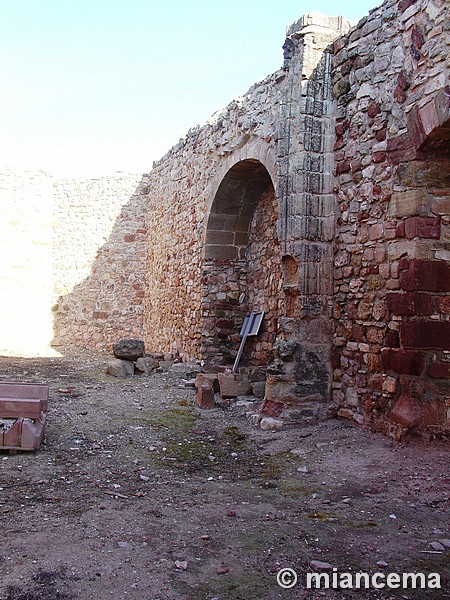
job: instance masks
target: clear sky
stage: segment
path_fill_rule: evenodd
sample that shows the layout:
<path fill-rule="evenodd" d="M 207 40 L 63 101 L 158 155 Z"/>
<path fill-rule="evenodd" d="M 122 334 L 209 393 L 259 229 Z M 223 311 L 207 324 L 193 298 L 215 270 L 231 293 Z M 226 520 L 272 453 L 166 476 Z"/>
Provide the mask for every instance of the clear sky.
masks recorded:
<path fill-rule="evenodd" d="M 356 21 L 381 2 L 376 0 L 179 0 L 0 0 L 0 137 L 0 166 L 41 168 L 52 174 L 69 176 L 96 175 L 117 171 L 145 172 L 193 126 L 203 123 L 216 111 L 283 64 L 282 48 L 286 27 L 305 13 L 315 11 L 330 15 L 343 14 L 352 21 Z"/>

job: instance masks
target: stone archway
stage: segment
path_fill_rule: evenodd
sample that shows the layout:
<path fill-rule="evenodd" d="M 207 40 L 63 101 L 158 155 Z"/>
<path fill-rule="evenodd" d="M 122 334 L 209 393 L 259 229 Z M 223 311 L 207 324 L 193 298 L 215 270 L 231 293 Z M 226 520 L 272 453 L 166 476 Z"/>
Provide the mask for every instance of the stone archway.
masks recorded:
<path fill-rule="evenodd" d="M 206 227 L 203 281 L 202 312 L 204 326 L 202 336 L 205 360 L 211 364 L 232 365 L 239 346 L 239 331 L 245 314 L 251 310 L 264 310 L 266 314 L 259 339 L 251 339 L 243 359 L 248 364 L 267 366 L 270 349 L 276 337 L 281 272 L 280 265 L 280 255 L 276 232 L 278 208 L 273 181 L 266 167 L 258 159 L 246 158 L 235 163 L 224 175 L 218 186 L 211 205 Z"/>

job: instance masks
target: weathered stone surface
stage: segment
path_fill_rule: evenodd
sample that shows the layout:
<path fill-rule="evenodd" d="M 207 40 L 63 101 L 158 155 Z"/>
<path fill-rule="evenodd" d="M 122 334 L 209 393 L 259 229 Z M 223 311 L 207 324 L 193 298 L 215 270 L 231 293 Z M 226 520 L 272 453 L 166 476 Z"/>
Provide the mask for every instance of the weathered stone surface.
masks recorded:
<path fill-rule="evenodd" d="M 285 407 L 285 402 L 278 402 L 271 400 L 266 399 L 263 405 L 261 410 L 261 414 L 268 417 L 274 418 L 279 417 L 282 413 Z"/>
<path fill-rule="evenodd" d="M 148 375 L 150 373 L 156 368 L 157 364 L 155 359 L 151 357 L 141 357 L 136 360 L 135 365 L 136 370 L 141 373 Z"/>
<path fill-rule="evenodd" d="M 204 381 L 197 389 L 197 403 L 200 408 L 205 409 L 214 408 L 214 392 L 209 382 Z"/>
<path fill-rule="evenodd" d="M 217 373 L 197 373 L 195 381 L 195 386 L 197 389 L 204 385 L 208 385 L 212 388 L 215 393 L 219 392 L 219 382 Z"/>
<path fill-rule="evenodd" d="M 254 396 L 260 399 L 263 399 L 265 395 L 265 391 L 266 385 L 265 381 L 261 381 L 259 382 L 252 382 L 251 384 L 252 392 Z"/>
<path fill-rule="evenodd" d="M 144 356 L 145 352 L 145 345 L 143 340 L 131 339 L 121 339 L 113 345 L 113 353 L 116 358 L 126 360 L 135 361 L 139 358 Z"/>
<path fill-rule="evenodd" d="M 260 420 L 259 424 L 260 428 L 265 431 L 274 430 L 278 430 L 282 428 L 284 424 L 285 423 L 281 420 L 269 417 L 264 417 Z"/>
<path fill-rule="evenodd" d="M 108 362 L 106 373 L 110 375 L 117 377 L 124 377 L 134 375 L 135 371 L 135 364 L 131 361 L 120 359 L 113 359 Z"/>
<path fill-rule="evenodd" d="M 444 414 L 444 404 L 436 400 L 421 400 L 401 395 L 395 403 L 389 417 L 396 423 L 406 428 L 411 428 L 419 426 L 438 425 L 442 422 Z"/>
<path fill-rule="evenodd" d="M 381 351 L 383 368 L 388 371 L 394 371 L 401 374 L 421 375 L 423 371 L 425 363 L 425 356 L 424 352 L 420 352 L 407 350 L 386 348 Z"/>
<path fill-rule="evenodd" d="M 405 348 L 434 349 L 450 350 L 450 322 L 446 321 L 412 321 L 402 323 L 400 327 L 400 337 L 402 344 Z"/>
<path fill-rule="evenodd" d="M 230 373 L 219 373 L 218 378 L 220 390 L 220 394 L 222 398 L 234 398 L 240 396 L 246 396 L 252 393 L 251 383 L 247 377 L 242 375 Z"/>

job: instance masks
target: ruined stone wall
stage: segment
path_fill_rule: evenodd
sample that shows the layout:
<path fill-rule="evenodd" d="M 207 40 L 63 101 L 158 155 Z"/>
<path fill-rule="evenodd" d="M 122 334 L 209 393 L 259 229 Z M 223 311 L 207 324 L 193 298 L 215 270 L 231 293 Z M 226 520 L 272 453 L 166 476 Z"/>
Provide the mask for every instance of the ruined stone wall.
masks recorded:
<path fill-rule="evenodd" d="M 204 357 L 205 350 L 218 355 L 225 351 L 224 362 L 231 360 L 226 348 L 227 342 L 234 348 L 240 344 L 234 321 L 241 322 L 246 310 L 245 298 L 241 296 L 246 279 L 245 256 L 241 265 L 223 262 L 221 271 L 218 275 L 213 264 L 204 263 L 205 245 L 210 210 L 217 190 L 224 176 L 235 164 L 249 159 L 262 164 L 275 177 L 275 165 L 279 95 L 283 72 L 274 74 L 251 88 L 245 96 L 232 102 L 227 108 L 215 115 L 205 126 L 194 129 L 160 161 L 154 165 L 149 181 L 148 274 L 145 345 L 151 350 L 177 352 L 186 357 Z M 226 231 L 218 229 L 212 234 L 215 239 L 227 235 Z M 218 305 L 223 306 L 223 321 L 219 322 Z M 217 346 L 219 333 L 222 337 L 221 348 Z"/>
<path fill-rule="evenodd" d="M 146 227 L 147 201 L 145 176 L 124 174 L 117 174 L 112 177 L 103 177 L 98 179 L 57 181 L 54 185 L 55 207 L 55 219 L 53 253 L 54 257 L 54 276 L 56 301 L 53 309 L 54 319 L 54 334 L 53 345 L 70 343 L 99 350 L 110 349 L 116 340 L 122 338 L 143 338 L 146 247 Z"/>
<path fill-rule="evenodd" d="M 145 277 L 146 199 L 140 192 L 143 185 L 141 176 L 124 174 L 92 180 L 60 180 L 40 171 L 30 172 L 8 170 L 0 173 L 0 200 L 2 208 L 1 230 L 2 272 L 0 339 L 1 353 L 32 354 L 48 352 L 49 345 L 73 344 L 105 351 L 118 337 L 142 337 Z"/>
<path fill-rule="evenodd" d="M 411 428 L 442 426 L 446 420 L 446 397 L 448 403 L 449 343 L 448 301 L 449 281 L 449 148 L 439 142 L 427 152 L 423 143 L 449 119 L 449 5 L 442 0 L 388 0 L 359 23 L 357 27 L 334 44 L 334 91 L 337 99 L 335 157 L 339 213 L 334 247 L 335 281 L 334 313 L 336 318 L 334 377 L 334 398 L 340 407 L 339 414 L 397 435 Z"/>
<path fill-rule="evenodd" d="M 278 216 L 278 203 L 274 191 L 263 196 L 257 207 L 251 224 L 247 259 L 248 263 L 248 272 L 246 285 L 248 310 L 258 311 L 263 310 L 265 314 L 260 333 L 256 338 L 248 338 L 246 353 L 249 362 L 256 366 L 267 366 L 278 331 L 278 322 L 280 314 L 280 300 L 282 293 L 281 253 L 277 230 Z"/>

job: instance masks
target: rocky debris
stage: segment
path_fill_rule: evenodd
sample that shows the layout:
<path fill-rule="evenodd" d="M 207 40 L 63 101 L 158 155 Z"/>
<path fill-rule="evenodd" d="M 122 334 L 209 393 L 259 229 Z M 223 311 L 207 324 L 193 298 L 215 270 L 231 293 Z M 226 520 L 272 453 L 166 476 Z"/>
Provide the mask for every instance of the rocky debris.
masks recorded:
<path fill-rule="evenodd" d="M 333 568 L 331 564 L 327 562 L 319 561 L 321 560 L 313 560 L 309 563 L 312 570 L 317 571 L 331 571 Z"/>
<path fill-rule="evenodd" d="M 107 374 L 111 375 L 115 377 L 124 377 L 131 376 L 135 374 L 135 366 L 133 362 L 127 360 L 119 359 L 114 359 L 109 361 L 106 370 Z"/>
<path fill-rule="evenodd" d="M 131 361 L 136 361 L 145 355 L 145 345 L 143 340 L 133 339 L 121 339 L 113 345 L 113 353 L 116 358 Z"/>
<path fill-rule="evenodd" d="M 265 431 L 274 430 L 278 430 L 282 428 L 284 424 L 284 421 L 277 419 L 269 417 L 264 417 L 260 420 L 259 424 L 260 428 Z"/>
<path fill-rule="evenodd" d="M 150 374 L 156 367 L 157 365 L 156 361 L 153 357 L 149 356 L 144 356 L 146 357 L 141 357 L 136 360 L 135 365 L 137 371 L 146 375 Z"/>

